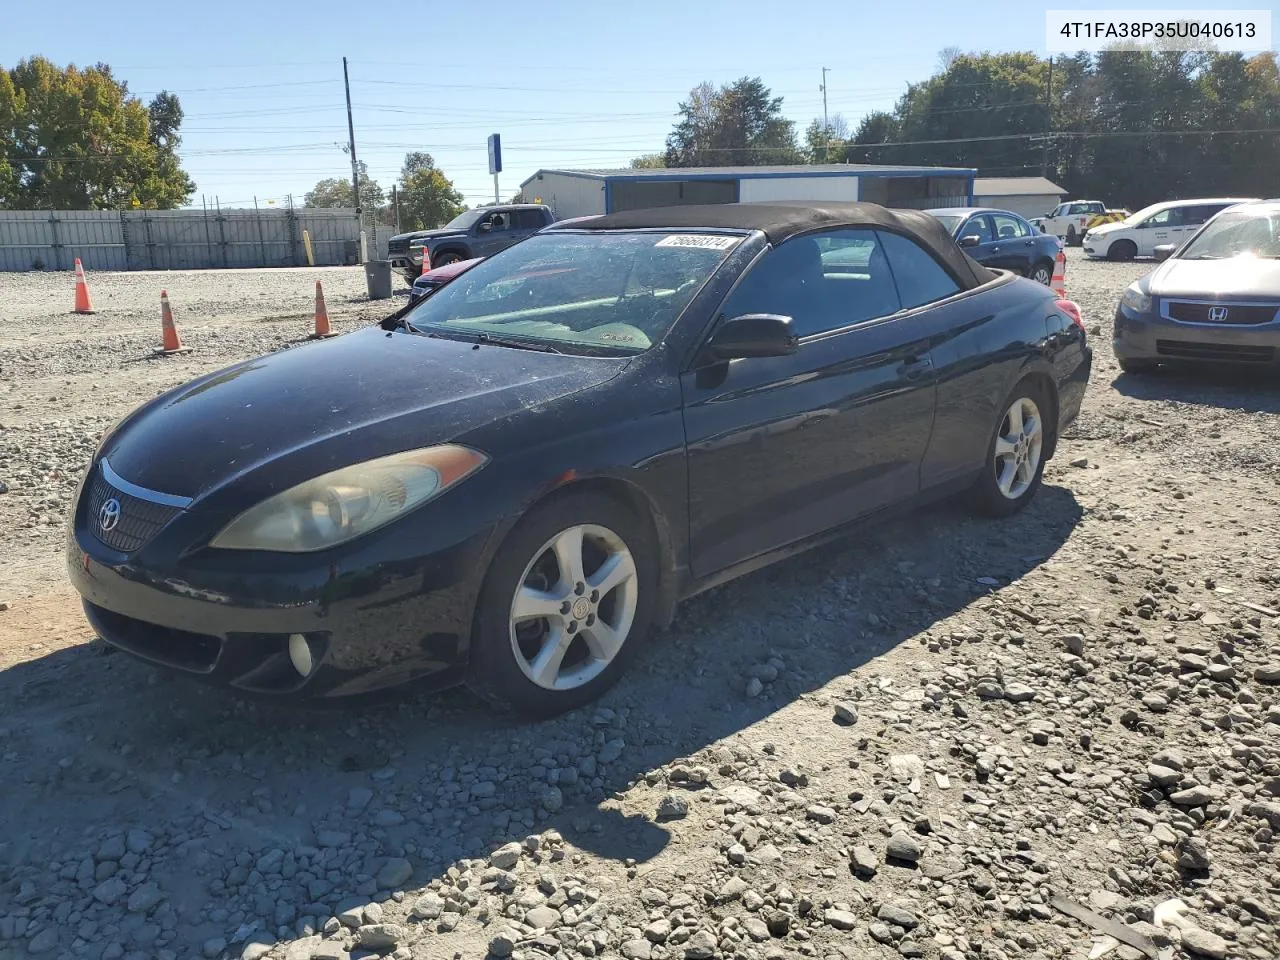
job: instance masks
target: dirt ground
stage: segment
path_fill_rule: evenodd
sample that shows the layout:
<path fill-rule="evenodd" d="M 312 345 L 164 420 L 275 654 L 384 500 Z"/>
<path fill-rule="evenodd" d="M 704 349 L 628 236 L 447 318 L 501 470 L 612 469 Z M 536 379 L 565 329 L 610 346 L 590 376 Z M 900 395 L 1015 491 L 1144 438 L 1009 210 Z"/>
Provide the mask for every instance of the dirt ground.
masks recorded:
<path fill-rule="evenodd" d="M 335 330 L 348 331 L 395 308 L 366 300 L 363 272 L 349 268 L 91 275 L 95 316 L 73 315 L 70 275 L 0 275 L 0 825 L 0 960 L 31 955 L 85 958 L 605 957 L 631 960 L 927 957 L 948 959 L 1189 957 L 1273 959 L 1280 954 L 1280 536 L 1280 382 L 1262 375 L 1180 373 L 1122 376 L 1109 354 L 1110 319 L 1122 289 L 1153 265 L 1088 263 L 1070 249 L 1066 284 L 1094 333 L 1095 367 L 1081 418 L 1061 444 L 1034 505 L 1008 522 L 978 521 L 950 502 L 752 575 L 689 601 L 599 705 L 542 725 L 499 720 L 464 693 L 326 713 L 243 702 L 143 666 L 95 641 L 64 578 L 61 549 L 67 501 L 103 430 L 144 399 L 203 372 L 308 336 L 319 277 Z M 158 359 L 160 289 L 167 289 L 188 355 Z"/>

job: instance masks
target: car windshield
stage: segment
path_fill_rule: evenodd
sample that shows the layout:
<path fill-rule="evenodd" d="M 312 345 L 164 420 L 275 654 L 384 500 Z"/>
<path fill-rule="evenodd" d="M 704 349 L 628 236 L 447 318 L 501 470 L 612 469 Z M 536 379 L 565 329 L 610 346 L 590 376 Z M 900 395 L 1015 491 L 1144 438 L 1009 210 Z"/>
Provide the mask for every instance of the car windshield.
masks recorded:
<path fill-rule="evenodd" d="M 1262 258 L 1280 259 L 1280 208 L 1273 207 L 1268 210 L 1240 211 L 1223 213 L 1207 225 L 1179 255 L 1179 259 L 1194 260 L 1222 259 L 1243 256 Z"/>
<path fill-rule="evenodd" d="M 519 338 L 532 344 L 547 344 L 562 352 L 616 355 L 640 353 L 661 340 L 704 284 L 743 237 L 680 232 L 552 233 L 536 235 L 483 261 L 435 293 L 404 318 L 418 331 L 439 336 Z"/>
<path fill-rule="evenodd" d="M 451 220 L 445 225 L 444 229 L 466 229 L 470 227 L 480 219 L 487 211 L 485 208 L 476 208 L 462 213 Z"/>
<path fill-rule="evenodd" d="M 1133 213 L 1121 222 L 1127 225 L 1136 225 L 1144 220 L 1165 208 L 1167 203 L 1156 203 L 1141 209 Z"/>
<path fill-rule="evenodd" d="M 963 220 L 961 216 L 951 215 L 934 214 L 935 218 L 939 220 L 948 233 L 953 233 Z"/>

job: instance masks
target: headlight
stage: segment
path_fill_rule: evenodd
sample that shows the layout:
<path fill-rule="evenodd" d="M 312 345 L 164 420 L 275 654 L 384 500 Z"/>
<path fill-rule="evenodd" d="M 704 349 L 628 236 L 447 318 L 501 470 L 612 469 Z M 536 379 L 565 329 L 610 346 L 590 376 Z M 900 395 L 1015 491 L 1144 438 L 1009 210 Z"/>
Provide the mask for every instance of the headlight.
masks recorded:
<path fill-rule="evenodd" d="M 300 553 L 325 549 L 364 535 L 402 516 L 434 498 L 481 468 L 489 460 L 483 453 L 458 445 L 442 445 L 390 455 L 347 467 L 319 476 L 271 497 L 239 515 L 211 540 L 211 547 Z"/>
<path fill-rule="evenodd" d="M 1152 304 L 1152 298 L 1140 290 L 1136 284 L 1126 289 L 1121 300 L 1122 305 L 1137 313 L 1146 313 L 1150 311 Z"/>

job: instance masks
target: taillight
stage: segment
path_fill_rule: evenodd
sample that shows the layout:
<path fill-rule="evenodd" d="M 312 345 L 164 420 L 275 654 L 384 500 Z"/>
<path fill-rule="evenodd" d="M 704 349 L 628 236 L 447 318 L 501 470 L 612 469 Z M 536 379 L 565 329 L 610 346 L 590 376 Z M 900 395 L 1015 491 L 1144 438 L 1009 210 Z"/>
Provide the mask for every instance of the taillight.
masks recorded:
<path fill-rule="evenodd" d="M 1055 300 L 1055 306 L 1062 312 L 1069 316 L 1075 325 L 1079 327 L 1083 333 L 1087 331 L 1083 323 L 1081 311 L 1079 305 L 1073 301 L 1063 298 L 1059 298 Z"/>

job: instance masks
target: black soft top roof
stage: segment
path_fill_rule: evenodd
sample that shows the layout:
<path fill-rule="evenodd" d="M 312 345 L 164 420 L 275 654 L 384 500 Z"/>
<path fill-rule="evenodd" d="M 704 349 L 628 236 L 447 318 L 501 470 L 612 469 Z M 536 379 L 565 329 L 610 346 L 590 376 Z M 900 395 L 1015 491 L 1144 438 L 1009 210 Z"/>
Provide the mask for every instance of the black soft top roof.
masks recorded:
<path fill-rule="evenodd" d="M 951 271 L 966 289 L 988 282 L 997 275 L 978 263 L 959 247 L 951 235 L 933 215 L 916 210 L 887 208 L 874 203 L 838 202 L 834 203 L 742 203 L 667 206 L 614 213 L 566 225 L 566 229 L 589 231 L 648 229 L 730 229 L 763 232 L 774 246 L 794 236 L 823 228 L 848 227 L 883 228 L 910 236 L 924 246 Z"/>

